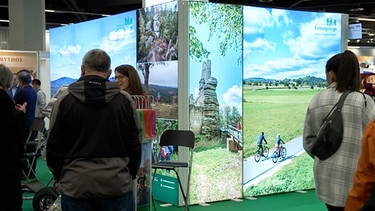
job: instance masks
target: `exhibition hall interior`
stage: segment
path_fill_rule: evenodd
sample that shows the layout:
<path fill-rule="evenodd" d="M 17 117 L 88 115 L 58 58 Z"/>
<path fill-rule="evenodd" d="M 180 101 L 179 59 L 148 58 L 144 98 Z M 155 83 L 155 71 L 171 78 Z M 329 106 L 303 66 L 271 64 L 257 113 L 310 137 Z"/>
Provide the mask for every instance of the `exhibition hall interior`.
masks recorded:
<path fill-rule="evenodd" d="M 86 52 L 91 49 L 104 49 L 111 58 L 111 69 L 124 64 L 132 65 L 136 70 L 147 95 L 133 97 L 142 129 L 142 159 L 133 190 L 137 211 L 160 210 L 164 211 L 181 210 L 204 211 L 223 210 L 326 210 L 325 204 L 317 198 L 313 170 L 314 160 L 303 148 L 303 135 L 306 112 L 310 102 L 316 94 L 327 88 L 325 66 L 328 59 L 338 53 L 349 50 L 356 54 L 360 67 L 362 84 L 361 91 L 371 96 L 375 96 L 375 2 L 366 0 L 349 1 L 345 0 L 214 0 L 210 1 L 174 0 L 36 0 L 35 4 L 25 0 L 0 0 L 0 61 L 15 74 L 21 69 L 29 69 L 34 78 L 40 79 L 47 103 L 43 110 L 45 126 L 37 130 L 37 147 L 33 158 L 36 165 L 36 178 L 27 178 L 22 183 L 24 211 L 61 210 L 60 191 L 53 183 L 54 179 L 46 164 L 45 152 L 52 109 L 61 95 L 67 91 L 69 85 L 81 78 L 80 65 Z M 180 146 L 181 140 L 165 146 L 159 145 L 164 133 L 170 130 L 190 130 L 194 135 L 192 145 Z M 183 168 L 175 170 L 155 163 L 159 161 L 184 162 Z M 265 141 L 261 152 L 257 142 L 260 137 Z M 107 80 L 115 82 L 116 78 L 113 71 Z"/>

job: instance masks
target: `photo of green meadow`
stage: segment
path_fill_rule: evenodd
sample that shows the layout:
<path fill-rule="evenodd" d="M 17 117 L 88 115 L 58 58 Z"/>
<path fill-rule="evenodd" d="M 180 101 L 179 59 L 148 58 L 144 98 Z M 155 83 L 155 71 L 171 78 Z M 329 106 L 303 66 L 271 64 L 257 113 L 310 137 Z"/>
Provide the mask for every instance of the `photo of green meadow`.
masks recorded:
<path fill-rule="evenodd" d="M 286 144 L 292 140 L 298 139 L 302 139 L 305 115 L 310 101 L 313 95 L 325 88 L 324 83 L 320 82 L 314 85 L 305 84 L 297 84 L 294 82 L 288 82 L 288 84 L 274 84 L 258 82 L 254 83 L 248 82 L 243 85 L 243 144 L 243 161 L 244 163 L 254 160 L 254 155 L 258 149 L 257 140 L 260 133 L 264 132 L 267 141 L 270 153 L 269 158 L 276 147 L 274 147 L 276 135 L 280 134 L 282 139 Z M 272 167 L 272 170 L 268 170 L 269 173 L 251 185 L 244 185 L 244 197 L 255 196 L 309 189 L 314 188 L 313 170 L 313 159 L 304 152 L 301 142 L 295 143 L 298 153 L 292 154 L 288 154 L 286 159 L 276 167 Z M 252 164 L 251 168 L 244 168 L 243 171 L 251 171 L 256 168 L 262 168 L 262 162 L 266 162 L 261 160 L 260 162 Z"/>
<path fill-rule="evenodd" d="M 243 11 L 243 99 L 242 105 L 243 120 L 243 197 L 250 197 L 295 191 L 301 191 L 314 188 L 313 169 L 313 160 L 304 150 L 302 141 L 305 117 L 308 106 L 313 96 L 326 88 L 325 63 L 331 56 L 341 51 L 341 16 L 333 13 L 316 13 L 244 6 Z M 263 131 L 269 151 L 258 150 L 257 139 Z M 278 133 L 284 143 L 282 153 L 276 151 L 275 144 Z M 336 33 L 330 33 L 319 30 L 318 25 L 333 29 Z"/>

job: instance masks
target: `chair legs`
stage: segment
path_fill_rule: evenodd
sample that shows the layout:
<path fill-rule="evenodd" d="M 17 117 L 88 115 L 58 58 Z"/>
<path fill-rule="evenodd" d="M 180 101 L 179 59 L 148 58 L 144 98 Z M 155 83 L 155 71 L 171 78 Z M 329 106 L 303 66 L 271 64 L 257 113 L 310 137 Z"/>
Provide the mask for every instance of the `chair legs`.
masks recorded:
<path fill-rule="evenodd" d="M 155 211 L 157 211 L 156 208 L 155 202 L 152 189 L 151 187 L 151 192 L 152 204 Z M 151 185 L 152 188 L 153 186 L 156 173 L 156 170 L 158 169 L 154 169 L 154 172 L 152 176 L 153 177 Z"/>
<path fill-rule="evenodd" d="M 176 173 L 178 182 L 179 184 L 179 186 L 181 190 L 182 195 L 184 200 L 184 204 L 185 206 L 184 211 L 190 211 L 188 204 L 187 198 L 188 194 L 188 192 L 185 193 L 180 179 L 179 175 L 175 169 L 172 170 Z M 187 191 L 188 189 L 190 187 L 187 187 Z"/>
<path fill-rule="evenodd" d="M 188 199 L 187 199 L 189 188 L 188 186 L 187 188 L 187 192 L 185 193 L 180 179 L 179 175 L 175 169 L 171 169 L 176 173 L 177 177 L 177 178 L 179 185 L 184 201 L 184 211 L 190 211 L 188 204 Z M 153 207 L 155 211 L 157 211 L 154 198 L 153 193 L 151 193 Z M 156 170 L 158 169 L 154 169 L 153 177 L 152 182 L 152 186 L 153 186 L 156 173 Z"/>

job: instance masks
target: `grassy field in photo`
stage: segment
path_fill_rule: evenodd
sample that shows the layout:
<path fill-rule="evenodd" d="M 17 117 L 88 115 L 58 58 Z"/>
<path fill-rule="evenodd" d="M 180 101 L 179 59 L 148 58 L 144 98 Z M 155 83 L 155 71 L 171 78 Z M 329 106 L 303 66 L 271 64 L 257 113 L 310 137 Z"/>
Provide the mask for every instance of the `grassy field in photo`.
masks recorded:
<path fill-rule="evenodd" d="M 264 131 L 269 148 L 273 150 L 276 137 L 277 134 L 280 133 L 282 140 L 286 142 L 303 135 L 303 129 L 305 117 L 308 105 L 311 100 L 312 96 L 322 90 L 310 89 L 309 87 L 296 89 L 281 88 L 275 89 L 256 89 L 252 86 L 244 86 L 243 97 L 243 152 L 245 160 L 252 156 L 258 148 L 257 144 L 257 140 L 260 133 Z"/>
<path fill-rule="evenodd" d="M 243 146 L 244 162 L 248 159 L 253 159 L 253 156 L 258 147 L 256 143 L 259 135 L 263 130 L 269 148 L 273 150 L 276 136 L 279 132 L 282 138 L 286 143 L 293 139 L 303 135 L 304 122 L 307 109 L 313 95 L 321 91 L 317 89 L 304 88 L 292 89 L 278 87 L 277 89 L 255 89 L 251 86 L 245 86 L 243 94 L 244 101 L 243 106 Z M 262 180 L 257 184 L 244 189 L 244 196 L 255 196 L 310 189 L 314 188 L 313 169 L 313 160 L 306 152 L 295 158 L 271 176 Z"/>
<path fill-rule="evenodd" d="M 313 165 L 313 161 L 305 152 L 300 156 L 293 158 L 293 160 L 271 176 L 262 180 L 258 184 L 248 187 L 243 190 L 242 179 L 242 163 L 249 159 L 253 159 L 254 152 L 258 149 L 256 142 L 260 132 L 264 132 L 270 149 L 274 150 L 274 144 L 277 133 L 281 133 L 281 138 L 286 142 L 298 137 L 302 136 L 305 116 L 308 105 L 313 95 L 322 90 L 306 88 L 290 89 L 283 87 L 279 87 L 264 89 L 255 89 L 254 86 L 244 86 L 243 96 L 244 100 L 243 105 L 243 151 L 233 152 L 229 152 L 226 148 L 226 142 L 219 138 L 212 140 L 207 140 L 202 136 L 197 136 L 197 146 L 194 150 L 193 168 L 192 173 L 190 191 L 190 203 L 195 204 L 205 202 L 219 201 L 225 199 L 241 197 L 242 190 L 245 196 L 255 196 L 309 189 L 314 188 L 313 174 L 312 169 Z M 162 175 L 175 177 L 174 173 L 160 172 Z M 177 154 L 172 154 L 172 160 L 177 159 Z"/>

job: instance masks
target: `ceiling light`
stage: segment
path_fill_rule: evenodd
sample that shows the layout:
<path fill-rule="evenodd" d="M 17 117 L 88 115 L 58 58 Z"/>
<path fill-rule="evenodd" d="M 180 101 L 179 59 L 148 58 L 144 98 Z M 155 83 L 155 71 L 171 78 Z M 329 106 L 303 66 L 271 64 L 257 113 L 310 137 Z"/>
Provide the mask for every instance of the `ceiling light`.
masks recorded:
<path fill-rule="evenodd" d="M 9 22 L 9 20 L 4 20 L 0 19 L 0 22 Z"/>
<path fill-rule="evenodd" d="M 375 21 L 375 19 L 365 18 L 358 18 L 358 20 L 363 21 Z"/>
<path fill-rule="evenodd" d="M 54 13 L 56 11 L 47 9 L 44 11 L 47 12 Z"/>
<path fill-rule="evenodd" d="M 364 8 L 362 7 L 359 7 L 355 8 L 351 8 L 350 11 L 353 12 L 357 12 L 364 11 Z"/>
<path fill-rule="evenodd" d="M 374 33 L 370 33 L 367 35 L 371 36 L 374 36 Z"/>
<path fill-rule="evenodd" d="M 267 3 L 273 2 L 273 0 L 258 0 L 258 2 Z"/>

